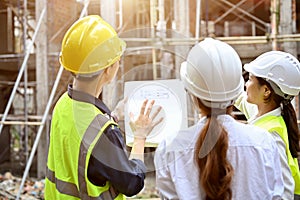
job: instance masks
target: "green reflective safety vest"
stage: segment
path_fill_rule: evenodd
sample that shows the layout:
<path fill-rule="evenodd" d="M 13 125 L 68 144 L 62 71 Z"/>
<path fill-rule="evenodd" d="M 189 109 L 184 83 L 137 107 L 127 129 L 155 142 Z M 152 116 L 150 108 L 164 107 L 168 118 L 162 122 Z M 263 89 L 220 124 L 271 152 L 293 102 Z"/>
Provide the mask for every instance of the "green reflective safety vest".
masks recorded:
<path fill-rule="evenodd" d="M 288 161 L 288 164 L 290 168 L 295 184 L 295 189 L 294 193 L 298 195 L 300 195 L 300 174 L 299 169 L 298 162 L 297 158 L 293 158 L 289 149 L 288 135 L 286 125 L 282 116 L 265 116 L 260 119 L 253 124 L 266 130 L 271 133 L 271 132 L 275 132 L 278 133 L 284 142 L 286 147 L 286 153 Z"/>
<path fill-rule="evenodd" d="M 88 165 L 91 154 L 96 143 L 105 129 L 110 125 L 117 126 L 115 122 L 109 119 L 96 107 L 93 104 L 72 100 L 66 92 L 59 100 L 54 108 L 51 126 L 51 131 L 47 164 L 47 173 L 45 181 L 45 200 L 56 200 L 61 199 L 66 200 L 93 199 L 109 199 L 126 200 L 125 195 L 115 192 L 111 186 L 110 182 L 106 182 L 106 185 L 102 187 L 97 186 L 90 182 L 87 176 Z"/>

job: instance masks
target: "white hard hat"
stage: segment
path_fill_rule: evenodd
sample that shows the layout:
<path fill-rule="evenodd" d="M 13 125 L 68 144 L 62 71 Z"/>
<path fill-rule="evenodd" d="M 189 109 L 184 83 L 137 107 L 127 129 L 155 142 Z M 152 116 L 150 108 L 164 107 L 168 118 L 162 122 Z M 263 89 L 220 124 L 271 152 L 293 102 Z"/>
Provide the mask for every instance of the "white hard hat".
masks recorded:
<path fill-rule="evenodd" d="M 245 64 L 244 69 L 255 76 L 263 78 L 270 82 L 273 89 L 274 89 L 275 93 L 287 99 L 291 96 L 297 96 L 300 90 L 300 64 L 298 60 L 292 55 L 288 53 L 280 51 L 270 51 L 265 53 L 264 53 L 248 64 Z"/>
<path fill-rule="evenodd" d="M 242 76 L 242 66 L 241 61 L 236 51 L 229 45 L 224 42 L 210 38 L 206 38 L 206 39 L 195 45 L 190 51 L 187 58 L 187 61 L 181 64 L 180 74 L 182 82 L 188 91 L 197 97 L 201 99 L 204 104 L 212 108 L 225 108 L 233 104 L 235 99 L 240 95 L 244 88 L 244 80 Z"/>

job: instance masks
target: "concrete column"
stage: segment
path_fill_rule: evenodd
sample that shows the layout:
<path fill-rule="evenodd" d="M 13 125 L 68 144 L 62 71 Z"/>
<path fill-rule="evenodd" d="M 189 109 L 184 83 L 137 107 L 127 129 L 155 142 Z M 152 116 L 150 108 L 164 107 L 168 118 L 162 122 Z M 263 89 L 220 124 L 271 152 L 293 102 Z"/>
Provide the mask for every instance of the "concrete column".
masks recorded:
<path fill-rule="evenodd" d="M 295 13 L 295 9 L 294 11 L 292 10 L 296 8 L 294 6 L 293 8 L 292 0 L 277 0 L 280 1 L 280 17 L 279 30 L 279 34 L 283 35 L 284 34 L 293 34 L 293 23 L 294 25 L 293 14 Z M 290 53 L 297 57 L 297 43 L 295 42 L 284 42 L 282 45 L 282 50 Z"/>
<path fill-rule="evenodd" d="M 116 29 L 116 0 L 101 0 L 100 3 L 100 14 L 103 19 L 109 23 L 112 27 Z M 116 100 L 118 96 L 117 92 L 115 87 L 117 83 L 117 78 L 116 78 L 108 85 L 107 85 L 103 88 L 102 95 L 102 99 L 105 104 L 111 109 L 116 104 Z"/>
<path fill-rule="evenodd" d="M 189 0 L 174 0 L 174 12 L 173 31 L 173 37 L 176 38 L 188 38 L 190 34 L 189 5 Z M 175 62 L 176 78 L 179 78 L 179 71 L 181 63 L 186 59 L 186 56 L 190 48 L 189 46 L 179 45 L 175 47 Z"/>
<path fill-rule="evenodd" d="M 277 0 L 280 1 L 280 21 L 278 31 L 279 29 L 279 34 L 283 35 L 286 34 L 293 34 L 293 28 L 294 20 L 293 15 L 295 12 L 295 6 L 293 6 L 293 0 Z M 286 52 L 288 52 L 297 57 L 297 43 L 295 42 L 283 42 L 280 49 Z M 296 110 L 296 114 L 298 114 L 297 118 L 299 119 L 299 99 L 296 99 L 300 97 L 298 95 L 292 102 Z"/>
<path fill-rule="evenodd" d="M 49 97 L 48 72 L 47 49 L 47 0 L 40 0 L 36 2 L 36 21 L 38 21 L 41 13 L 44 8 L 46 8 L 46 12 L 43 19 L 35 42 L 36 46 L 36 87 L 37 95 L 36 93 L 37 103 L 37 115 L 42 115 L 44 114 L 47 103 Z M 46 168 L 46 164 L 48 145 L 47 141 L 48 131 L 48 125 L 46 125 L 43 133 L 40 138 L 37 154 L 37 173 L 38 178 L 45 177 Z"/>
<path fill-rule="evenodd" d="M 116 0 L 101 0 L 100 3 L 100 14 L 103 19 L 109 23 L 112 27 L 116 28 Z"/>

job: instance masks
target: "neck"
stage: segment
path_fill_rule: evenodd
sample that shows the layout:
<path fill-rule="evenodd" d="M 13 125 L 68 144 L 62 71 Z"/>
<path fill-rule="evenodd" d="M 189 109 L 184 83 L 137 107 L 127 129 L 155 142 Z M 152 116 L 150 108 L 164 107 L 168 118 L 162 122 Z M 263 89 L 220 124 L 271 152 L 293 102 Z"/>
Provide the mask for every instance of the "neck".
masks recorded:
<path fill-rule="evenodd" d="M 264 103 L 260 105 L 256 105 L 258 106 L 258 112 L 257 117 L 261 116 L 279 107 L 274 103 L 268 102 L 270 103 Z"/>
<path fill-rule="evenodd" d="M 96 78 L 90 81 L 84 81 L 76 79 L 74 79 L 73 84 L 73 88 L 76 90 L 87 93 L 97 98 L 98 98 L 100 94 L 102 91 L 103 85 L 104 85 L 99 78 Z"/>

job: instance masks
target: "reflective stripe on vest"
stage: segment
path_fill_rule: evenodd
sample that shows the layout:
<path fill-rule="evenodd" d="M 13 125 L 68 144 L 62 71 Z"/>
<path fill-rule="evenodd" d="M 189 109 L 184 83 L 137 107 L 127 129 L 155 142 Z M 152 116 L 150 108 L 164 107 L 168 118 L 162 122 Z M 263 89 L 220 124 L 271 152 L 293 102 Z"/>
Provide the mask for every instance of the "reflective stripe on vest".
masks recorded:
<path fill-rule="evenodd" d="M 76 197 L 82 199 L 100 200 L 105 199 L 112 199 L 117 198 L 118 194 L 113 187 L 109 187 L 109 190 L 105 191 L 101 193 L 100 197 L 92 197 L 88 195 L 87 188 L 87 183 L 85 177 L 86 166 L 85 164 L 87 155 L 87 151 L 93 141 L 98 134 L 100 130 L 109 120 L 109 119 L 99 113 L 93 120 L 89 126 L 84 134 L 80 144 L 80 149 L 78 161 L 78 177 L 79 191 L 76 184 L 57 179 L 55 176 L 55 172 L 47 168 L 47 175 L 48 180 L 55 184 L 57 189 L 60 193 Z"/>
<path fill-rule="evenodd" d="M 80 198 L 80 195 L 78 190 L 75 184 L 63 181 L 56 178 L 54 172 L 47 168 L 47 170 L 46 172 L 48 180 L 55 184 L 57 189 L 60 193 Z M 104 192 L 99 196 L 101 197 L 89 197 L 89 199 L 94 200 L 107 200 L 116 198 L 118 195 L 118 194 L 114 189 L 113 187 L 109 187 L 109 190 Z"/>
<path fill-rule="evenodd" d="M 260 119 L 253 124 L 266 130 L 271 133 L 276 132 L 281 138 L 285 144 L 286 148 L 286 153 L 288 161 L 288 164 L 292 174 L 295 184 L 295 188 L 294 193 L 299 195 L 300 193 L 300 173 L 297 158 L 293 158 L 290 152 L 289 148 L 288 135 L 286 126 L 284 120 L 282 116 L 265 116 Z"/>

